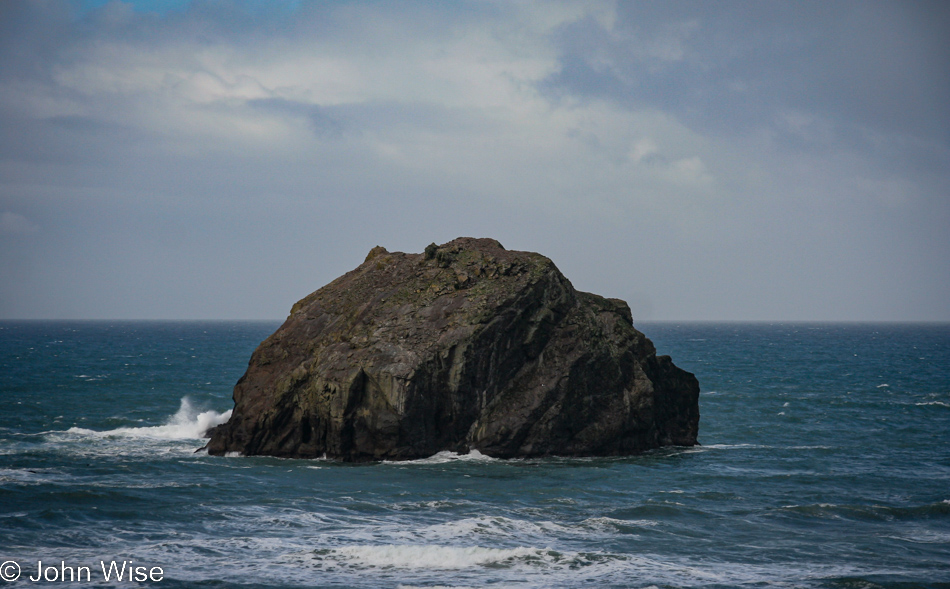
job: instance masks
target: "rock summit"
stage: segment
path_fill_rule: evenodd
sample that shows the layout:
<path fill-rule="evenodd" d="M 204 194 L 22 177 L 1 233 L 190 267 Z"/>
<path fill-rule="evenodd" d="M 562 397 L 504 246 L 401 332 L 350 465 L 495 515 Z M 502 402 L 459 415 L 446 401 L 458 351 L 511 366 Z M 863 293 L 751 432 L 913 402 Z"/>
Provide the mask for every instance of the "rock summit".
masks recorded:
<path fill-rule="evenodd" d="M 445 450 L 463 453 L 474 450 L 493 457 L 586 456 L 628 455 L 667 445 L 695 445 L 697 437 L 699 384 L 693 375 L 676 367 L 668 356 L 657 356 L 653 343 L 635 328 L 626 302 L 577 291 L 549 259 L 539 254 L 506 250 L 494 239 L 460 238 L 439 246 L 432 244 L 422 254 L 405 254 L 374 246 L 361 265 L 296 303 L 285 323 L 253 352 L 247 370 L 235 386 L 231 420 L 209 431 L 208 452 L 307 458 L 324 457 L 353 461 L 420 459 Z"/>

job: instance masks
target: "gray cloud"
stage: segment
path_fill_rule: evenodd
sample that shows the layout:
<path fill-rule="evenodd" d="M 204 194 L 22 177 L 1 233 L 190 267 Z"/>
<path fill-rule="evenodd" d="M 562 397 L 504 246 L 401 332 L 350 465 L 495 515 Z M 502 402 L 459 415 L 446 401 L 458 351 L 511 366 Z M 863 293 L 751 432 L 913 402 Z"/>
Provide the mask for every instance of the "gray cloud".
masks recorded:
<path fill-rule="evenodd" d="M 7 211 L 0 214 L 0 234 L 11 235 L 29 235 L 37 232 L 39 228 L 23 215 Z"/>
<path fill-rule="evenodd" d="M 801 3 L 737 2 L 724 5 L 691 2 L 619 3 L 617 19 L 608 26 L 589 18 L 567 24 L 559 34 L 562 68 L 546 82 L 552 88 L 578 94 L 608 96 L 631 107 L 651 106 L 675 112 L 692 124 L 720 132 L 741 130 L 770 123 L 778 110 L 797 110 L 827 117 L 842 125 L 859 125 L 888 132 L 922 136 L 944 142 L 950 139 L 950 115 L 944 107 L 950 99 L 950 81 L 945 73 L 950 65 L 950 42 L 945 35 L 950 23 L 950 10 L 941 2 L 888 3 L 884 2 Z"/>
<path fill-rule="evenodd" d="M 950 203 L 946 10 L 940 4 L 618 3 L 309 3 L 262 11 L 238 2 L 195 2 L 160 15 L 116 2 L 78 15 L 65 3 L 3 3 L 0 32 L 0 207 L 43 231 L 1 237 L 0 287 L 0 317 L 254 318 L 283 316 L 292 302 L 357 264 L 373 244 L 410 252 L 461 235 L 493 236 L 509 247 L 541 251 L 553 258 L 578 287 L 633 300 L 640 312 L 662 319 L 950 319 Z"/>

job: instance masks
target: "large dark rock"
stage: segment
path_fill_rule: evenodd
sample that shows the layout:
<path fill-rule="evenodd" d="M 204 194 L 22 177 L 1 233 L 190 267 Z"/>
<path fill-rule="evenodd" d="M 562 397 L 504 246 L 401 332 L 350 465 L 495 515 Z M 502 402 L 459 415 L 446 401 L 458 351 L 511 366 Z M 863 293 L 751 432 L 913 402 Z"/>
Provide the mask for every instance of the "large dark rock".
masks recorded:
<path fill-rule="evenodd" d="M 444 450 L 464 452 L 474 449 L 492 457 L 627 455 L 662 446 L 697 444 L 699 386 L 695 376 L 674 366 L 668 356 L 656 356 L 654 345 L 632 325 L 631 311 L 625 302 L 576 291 L 549 259 L 536 253 L 508 251 L 492 239 L 460 238 L 441 246 L 430 245 L 423 254 L 390 253 L 381 247 L 372 248 L 363 264 L 295 304 L 287 321 L 254 351 L 247 371 L 234 388 L 235 407 L 229 421 L 211 430 L 208 452 L 289 457 L 328 457 L 354 461 L 422 458 Z"/>

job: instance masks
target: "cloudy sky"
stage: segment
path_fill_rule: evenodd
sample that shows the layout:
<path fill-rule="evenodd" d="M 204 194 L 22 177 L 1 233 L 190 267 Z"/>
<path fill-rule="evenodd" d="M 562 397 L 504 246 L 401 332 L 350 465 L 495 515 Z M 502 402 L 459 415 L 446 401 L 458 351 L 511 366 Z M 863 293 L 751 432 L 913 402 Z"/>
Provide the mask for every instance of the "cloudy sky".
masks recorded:
<path fill-rule="evenodd" d="M 97 1 L 51 2 L 0 2 L 0 318 L 127 319 L 280 319 L 294 302 L 358 264 L 374 244 L 412 253 L 459 236 L 495 237 L 510 249 L 538 251 L 552 258 L 577 288 L 628 300 L 638 320 L 950 320 L 950 4 L 942 2 L 425 2 Z"/>

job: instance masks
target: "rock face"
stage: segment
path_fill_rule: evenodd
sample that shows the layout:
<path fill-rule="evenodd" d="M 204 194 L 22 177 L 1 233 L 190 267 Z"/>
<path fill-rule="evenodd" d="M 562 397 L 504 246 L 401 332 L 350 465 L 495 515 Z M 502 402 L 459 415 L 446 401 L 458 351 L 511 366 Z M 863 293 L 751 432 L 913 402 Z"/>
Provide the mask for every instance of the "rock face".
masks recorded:
<path fill-rule="evenodd" d="M 695 445 L 697 436 L 699 384 L 693 375 L 674 366 L 668 356 L 657 356 L 653 344 L 632 325 L 631 311 L 625 302 L 576 291 L 549 259 L 536 253 L 509 251 L 492 239 L 459 238 L 441 246 L 430 245 L 423 254 L 395 253 L 375 246 L 360 266 L 296 303 L 285 323 L 253 352 L 247 371 L 234 388 L 235 407 L 229 421 L 211 430 L 208 452 L 218 455 L 228 452 L 286 457 L 331 457 L 350 461 L 415 459 L 447 450 L 464 452 L 474 449 L 494 457 L 628 455 L 665 445 Z"/>

